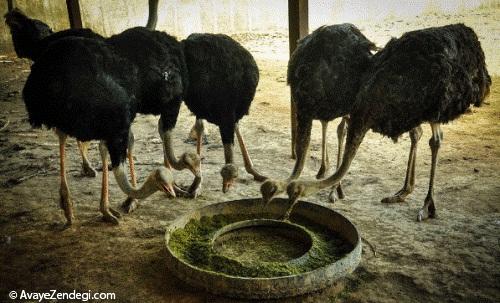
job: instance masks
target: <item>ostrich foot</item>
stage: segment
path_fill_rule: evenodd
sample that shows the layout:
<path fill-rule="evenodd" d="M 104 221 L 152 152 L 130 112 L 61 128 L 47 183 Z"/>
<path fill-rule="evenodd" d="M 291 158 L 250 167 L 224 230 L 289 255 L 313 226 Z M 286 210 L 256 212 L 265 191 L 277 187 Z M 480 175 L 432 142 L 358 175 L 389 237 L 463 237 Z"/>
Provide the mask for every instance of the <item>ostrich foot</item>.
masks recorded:
<path fill-rule="evenodd" d="M 381 203 L 399 203 L 404 202 L 406 197 L 411 193 L 411 190 L 402 188 L 404 189 L 402 189 L 392 196 L 383 198 L 381 201 Z"/>
<path fill-rule="evenodd" d="M 327 173 L 328 167 L 322 164 L 316 176 L 316 179 L 323 179 L 325 176 L 326 171 Z"/>
<path fill-rule="evenodd" d="M 72 224 L 75 220 L 72 209 L 72 205 L 73 205 L 72 201 L 69 195 L 69 191 L 65 188 L 61 188 L 60 191 L 60 201 L 59 201 L 61 209 L 65 212 L 64 213 L 66 220 L 66 224 L 64 225 L 64 229 L 65 229 L 72 226 Z"/>
<path fill-rule="evenodd" d="M 119 221 L 118 217 L 120 216 L 116 216 L 114 215 L 118 213 L 116 211 L 112 211 L 110 208 L 108 212 L 103 212 L 103 220 L 106 222 L 110 223 L 114 225 L 119 225 Z"/>
<path fill-rule="evenodd" d="M 129 197 L 122 203 L 121 207 L 125 212 L 125 213 L 129 214 L 133 212 L 138 206 L 138 199 L 134 199 L 134 198 Z"/>
<path fill-rule="evenodd" d="M 61 231 L 65 231 L 73 229 L 73 221 L 70 222 L 68 221 L 62 226 Z"/>
<path fill-rule="evenodd" d="M 433 198 L 428 196 L 425 200 L 424 205 L 419 211 L 417 217 L 417 221 L 419 221 L 420 222 L 429 218 L 435 218 L 436 216 L 436 211 L 434 203 Z"/>
<path fill-rule="evenodd" d="M 83 164 L 82 162 L 82 170 L 81 172 L 82 176 L 92 178 L 96 177 L 97 173 L 95 169 L 90 166 L 90 164 L 84 162 Z"/>
<path fill-rule="evenodd" d="M 112 208 L 109 208 L 110 213 L 114 215 L 115 217 L 120 218 L 122 217 L 120 216 L 122 216 L 120 212 Z"/>
<path fill-rule="evenodd" d="M 345 197 L 345 195 L 342 188 L 341 184 L 339 184 L 336 189 L 337 189 L 337 192 L 339 199 L 344 199 Z"/>
<path fill-rule="evenodd" d="M 340 199 L 344 199 L 345 197 L 345 195 L 340 184 L 337 186 L 332 187 L 331 191 L 329 195 L 329 202 L 334 203 L 338 200 Z"/>
<path fill-rule="evenodd" d="M 328 199 L 330 203 L 334 203 L 339 199 L 338 197 L 335 189 L 332 189 L 329 194 Z"/>

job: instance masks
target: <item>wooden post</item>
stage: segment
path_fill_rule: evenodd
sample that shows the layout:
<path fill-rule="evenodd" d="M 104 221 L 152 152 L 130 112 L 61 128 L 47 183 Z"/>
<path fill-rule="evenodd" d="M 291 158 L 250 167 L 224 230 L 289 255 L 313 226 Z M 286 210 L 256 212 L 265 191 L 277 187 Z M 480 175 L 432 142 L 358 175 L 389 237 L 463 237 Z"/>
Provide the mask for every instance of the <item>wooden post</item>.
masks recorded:
<path fill-rule="evenodd" d="M 308 26 L 308 0 L 288 0 L 288 9 L 289 31 L 289 50 L 291 55 L 297 46 L 297 42 L 302 38 L 307 35 L 309 31 Z M 296 139 L 296 130 L 297 126 L 296 111 L 296 105 L 292 96 L 291 105 L 291 152 L 292 158 L 295 159 L 296 157 L 295 149 Z"/>
<path fill-rule="evenodd" d="M 79 0 L 66 0 L 67 7 L 70 24 L 71 29 L 72 28 L 81 28 L 83 27 L 82 22 L 80 8 L 79 4 Z"/>
<path fill-rule="evenodd" d="M 7 0 L 8 8 L 9 13 L 11 11 L 16 7 L 16 3 L 15 0 Z"/>

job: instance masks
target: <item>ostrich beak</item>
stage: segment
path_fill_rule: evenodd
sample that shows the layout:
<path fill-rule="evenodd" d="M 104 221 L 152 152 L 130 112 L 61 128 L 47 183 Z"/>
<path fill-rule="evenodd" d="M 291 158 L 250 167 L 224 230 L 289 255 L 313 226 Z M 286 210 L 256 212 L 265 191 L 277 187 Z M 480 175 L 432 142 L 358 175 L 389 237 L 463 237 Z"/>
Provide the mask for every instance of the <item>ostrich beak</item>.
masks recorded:
<path fill-rule="evenodd" d="M 189 192 L 188 192 L 181 187 L 174 183 L 174 186 L 173 186 L 175 190 L 178 194 L 180 194 L 181 197 L 187 197 L 189 196 Z"/>
<path fill-rule="evenodd" d="M 170 195 L 171 197 L 175 198 L 176 196 L 176 194 L 173 186 L 171 186 L 173 185 L 169 183 L 167 184 L 162 184 L 162 190 L 166 193 Z"/>
<path fill-rule="evenodd" d="M 223 193 L 227 193 L 229 190 L 233 185 L 234 181 L 233 180 L 229 180 L 227 181 L 223 181 L 223 187 L 222 189 Z"/>

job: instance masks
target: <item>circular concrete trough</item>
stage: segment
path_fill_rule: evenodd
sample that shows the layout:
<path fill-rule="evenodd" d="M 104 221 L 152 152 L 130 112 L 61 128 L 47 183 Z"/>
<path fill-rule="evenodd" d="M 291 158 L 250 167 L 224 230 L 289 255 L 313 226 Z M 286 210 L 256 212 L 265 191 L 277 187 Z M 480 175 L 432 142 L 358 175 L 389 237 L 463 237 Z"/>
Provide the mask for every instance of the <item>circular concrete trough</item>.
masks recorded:
<path fill-rule="evenodd" d="M 263 207 L 261 199 L 242 199 L 214 204 L 201 208 L 175 220 L 167 229 L 165 238 L 167 246 L 167 264 L 170 271 L 183 281 L 193 286 L 218 295 L 241 298 L 254 299 L 269 299 L 295 296 L 317 291 L 332 285 L 334 281 L 354 270 L 361 260 L 361 239 L 356 227 L 346 218 L 333 210 L 320 205 L 304 201 L 299 201 L 294 208 L 292 215 L 297 215 L 337 233 L 352 245 L 353 249 L 338 261 L 308 272 L 294 275 L 266 278 L 255 278 L 232 276 L 222 273 L 208 271 L 189 264 L 175 255 L 168 245 L 171 234 L 177 229 L 182 228 L 192 219 L 198 220 L 204 216 L 244 214 L 249 215 L 257 215 L 263 213 Z M 305 249 L 303 254 L 285 262 L 301 262 L 308 257 L 307 247 L 311 247 L 313 240 L 310 236 L 308 230 L 296 224 L 287 222 L 269 219 L 254 219 L 229 224 L 215 232 L 212 238 L 212 245 L 217 245 L 217 240 L 239 229 L 263 226 L 274 227 L 284 230 L 288 229 L 291 236 L 299 238 L 304 244 Z M 265 212 L 281 218 L 288 208 L 288 200 L 277 198 L 265 208 Z"/>

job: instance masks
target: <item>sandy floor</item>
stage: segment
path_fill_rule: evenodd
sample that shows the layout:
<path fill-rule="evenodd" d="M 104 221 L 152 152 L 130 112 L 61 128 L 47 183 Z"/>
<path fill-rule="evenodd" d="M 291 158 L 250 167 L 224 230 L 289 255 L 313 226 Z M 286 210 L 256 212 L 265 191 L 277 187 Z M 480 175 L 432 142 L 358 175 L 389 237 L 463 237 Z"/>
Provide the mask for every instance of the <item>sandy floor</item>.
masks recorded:
<path fill-rule="evenodd" d="M 323 292 L 281 302 L 500 302 L 500 143 L 500 77 L 495 77 L 488 104 L 443 127 L 445 141 L 440 151 L 435 190 L 438 218 L 422 223 L 416 223 L 416 214 L 426 195 L 430 165 L 430 151 L 427 145 L 431 130 L 426 125 L 417 158 L 416 189 L 404 204 L 382 205 L 380 199 L 399 190 L 404 180 L 409 143 L 408 135 L 403 136 L 397 144 L 376 134 L 368 134 L 344 182 L 347 198 L 333 205 L 326 202 L 328 193 L 324 191 L 307 199 L 334 208 L 349 217 L 358 227 L 363 237 L 375 247 L 376 255 L 365 244 L 362 263 L 355 272 Z M 119 226 L 111 226 L 101 221 L 99 209 L 100 177 L 90 179 L 80 177 L 80 160 L 75 141 L 71 139 L 67 157 L 69 182 L 76 208 L 77 222 L 72 230 L 60 231 L 65 220 L 58 206 L 58 163 L 57 140 L 51 131 L 30 129 L 20 95 L 30 64 L 9 55 L 0 59 L 0 127 L 9 119 L 10 123 L 0 134 L 0 302 L 10 302 L 6 296 L 10 290 L 45 291 L 52 289 L 103 292 L 116 292 L 117 302 L 234 302 L 194 290 L 177 280 L 166 268 L 163 238 L 165 227 L 175 218 L 193 209 L 219 201 L 258 196 L 260 185 L 244 172 L 241 158 L 236 158 L 240 168 L 240 181 L 230 193 L 222 194 L 219 171 L 223 163 L 223 152 L 218 132 L 213 126 L 208 127 L 210 143 L 204 147 L 204 179 L 202 195 L 197 200 L 169 199 L 158 193 L 145 200 L 133 214 L 124 215 Z M 256 53 L 261 73 L 261 80 L 250 116 L 242 120 L 241 127 L 257 169 L 274 178 L 288 177 L 294 162 L 290 158 L 289 113 L 289 94 L 285 81 L 286 61 Z M 133 126 L 136 137 L 136 165 L 141 183 L 148 172 L 162 163 L 161 145 L 156 130 L 157 117 L 139 116 Z M 311 150 L 303 177 L 311 179 L 319 168 L 320 128 L 316 122 L 313 136 Z M 183 142 L 194 119 L 184 107 L 176 131 L 176 151 L 194 150 L 194 146 Z M 275 39 L 263 53 L 281 53 L 282 37 L 276 36 L 258 41 L 243 41 L 251 47 Z M 117 208 L 125 197 L 111 180 L 111 203 Z M 330 159 L 335 159 L 334 151 L 336 147 L 336 121 L 329 127 Z M 498 10 L 491 12 L 489 22 L 496 22 L 495 32 L 490 28 L 477 30 L 491 34 L 491 39 L 498 39 Z M 94 166 L 101 167 L 95 142 L 89 152 Z M 190 179 L 190 172 L 176 172 L 177 179 L 186 184 Z M 488 57 L 491 72 L 499 71 L 499 63 Z M 485 48 L 488 55 L 497 43 L 492 41 Z"/>

